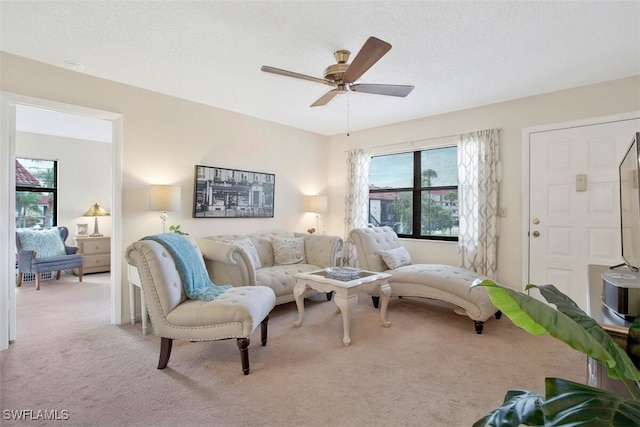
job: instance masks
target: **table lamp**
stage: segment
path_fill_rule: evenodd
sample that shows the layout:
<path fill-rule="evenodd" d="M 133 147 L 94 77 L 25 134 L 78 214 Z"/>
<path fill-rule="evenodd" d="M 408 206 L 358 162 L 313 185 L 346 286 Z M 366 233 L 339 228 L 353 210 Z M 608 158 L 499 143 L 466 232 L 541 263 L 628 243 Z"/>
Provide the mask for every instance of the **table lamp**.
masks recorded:
<path fill-rule="evenodd" d="M 158 211 L 163 211 L 160 217 L 162 222 L 162 232 L 166 233 L 166 221 L 168 217 L 167 211 L 180 211 L 181 187 L 172 185 L 151 185 L 149 191 L 149 210 Z"/>
<path fill-rule="evenodd" d="M 94 230 L 90 237 L 103 237 L 103 235 L 99 233 L 98 222 L 98 217 L 103 216 L 110 216 L 110 214 L 102 207 L 96 203 L 91 206 L 87 212 L 82 215 L 88 217 L 94 217 Z"/>
<path fill-rule="evenodd" d="M 314 195 L 312 196 L 306 196 L 304 200 L 304 208 L 306 212 L 310 212 L 315 213 L 317 226 L 316 227 L 317 232 L 319 233 L 320 217 L 320 213 L 324 213 L 327 212 L 328 206 L 328 200 L 327 196 Z"/>

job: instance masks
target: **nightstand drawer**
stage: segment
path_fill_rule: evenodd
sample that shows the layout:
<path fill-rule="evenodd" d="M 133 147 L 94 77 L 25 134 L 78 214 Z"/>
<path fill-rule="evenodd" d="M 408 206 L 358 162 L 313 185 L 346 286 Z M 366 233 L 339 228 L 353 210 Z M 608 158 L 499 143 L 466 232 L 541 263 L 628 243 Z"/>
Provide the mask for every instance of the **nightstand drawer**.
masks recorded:
<path fill-rule="evenodd" d="M 101 267 L 110 267 L 110 255 L 106 254 L 90 255 L 84 254 L 83 259 L 83 269 L 89 269 Z"/>
<path fill-rule="evenodd" d="M 86 255 L 87 254 L 102 254 L 110 252 L 110 241 L 107 239 L 98 239 L 100 240 L 92 241 L 90 240 L 82 242 L 82 247 L 81 252 Z"/>

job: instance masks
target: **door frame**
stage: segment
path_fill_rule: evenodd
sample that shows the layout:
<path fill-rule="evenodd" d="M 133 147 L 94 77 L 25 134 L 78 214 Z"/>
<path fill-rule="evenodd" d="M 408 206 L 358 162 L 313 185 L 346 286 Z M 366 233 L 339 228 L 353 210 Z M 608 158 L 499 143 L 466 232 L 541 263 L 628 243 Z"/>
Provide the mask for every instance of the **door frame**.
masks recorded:
<path fill-rule="evenodd" d="M 530 155 L 531 135 L 536 133 L 560 130 L 580 127 L 592 125 L 598 125 L 613 122 L 640 119 L 640 111 L 636 111 L 605 116 L 595 117 L 565 122 L 555 123 L 531 127 L 523 128 L 522 135 L 522 240 L 522 276 L 525 284 L 529 283 L 530 261 L 530 255 L 529 251 L 530 245 L 529 239 L 530 225 L 529 219 L 530 215 Z"/>
<path fill-rule="evenodd" d="M 122 324 L 122 261 L 120 256 L 114 256 L 121 253 L 122 241 L 122 114 L 12 93 L 2 91 L 0 95 L 0 138 L 2 142 L 0 150 L 0 163 L 5 173 L 0 173 L 0 201 L 8 201 L 5 208 L 0 210 L 0 224 L 7 224 L 9 227 L 0 227 L 0 297 L 0 347 L 0 351 L 7 349 L 10 342 L 16 339 L 15 263 L 14 255 L 15 251 L 15 143 L 16 124 L 15 115 L 16 105 L 22 105 L 53 110 L 105 120 L 112 121 L 111 217 L 112 223 L 111 250 L 111 264 L 110 283 L 111 291 L 110 312 L 111 324 Z"/>

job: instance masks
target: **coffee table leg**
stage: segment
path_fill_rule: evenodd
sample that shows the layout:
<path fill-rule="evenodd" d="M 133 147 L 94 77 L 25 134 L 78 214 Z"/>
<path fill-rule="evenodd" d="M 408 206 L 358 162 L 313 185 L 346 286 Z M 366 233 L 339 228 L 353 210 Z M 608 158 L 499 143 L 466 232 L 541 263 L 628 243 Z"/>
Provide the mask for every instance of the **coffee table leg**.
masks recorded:
<path fill-rule="evenodd" d="M 350 325 L 351 311 L 357 302 L 357 296 L 356 294 L 346 297 L 336 294 L 334 298 L 336 305 L 339 307 L 342 314 L 343 322 L 343 342 L 344 346 L 349 346 L 351 342 L 350 335 Z"/>
<path fill-rule="evenodd" d="M 390 327 L 391 323 L 387 320 L 386 315 L 388 304 L 390 299 L 391 289 L 388 284 L 384 284 L 380 286 L 380 297 L 381 301 L 380 310 L 380 314 L 383 326 L 386 327 Z"/>
<path fill-rule="evenodd" d="M 299 327 L 302 323 L 304 316 L 304 297 L 306 290 L 306 285 L 300 285 L 296 284 L 293 292 L 299 316 L 298 320 L 294 322 L 294 327 Z"/>

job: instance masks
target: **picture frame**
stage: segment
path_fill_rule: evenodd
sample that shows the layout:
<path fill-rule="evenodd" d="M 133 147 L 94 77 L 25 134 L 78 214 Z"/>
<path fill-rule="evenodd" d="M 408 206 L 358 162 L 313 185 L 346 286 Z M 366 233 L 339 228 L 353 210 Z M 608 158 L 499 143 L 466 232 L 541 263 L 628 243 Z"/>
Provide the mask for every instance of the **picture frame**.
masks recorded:
<path fill-rule="evenodd" d="M 88 224 L 76 224 L 76 235 L 81 237 L 86 236 L 88 236 Z"/>
<path fill-rule="evenodd" d="M 200 165 L 195 165 L 195 172 L 193 218 L 272 218 L 274 214 L 275 188 L 275 174 Z"/>

